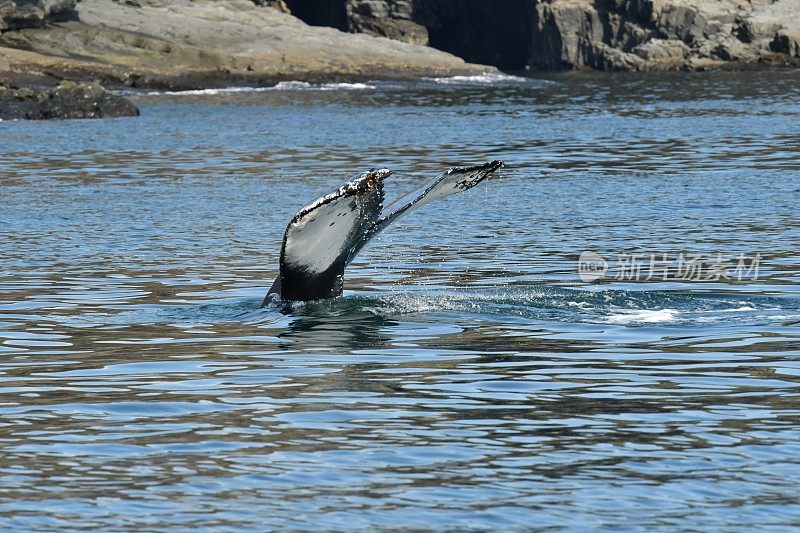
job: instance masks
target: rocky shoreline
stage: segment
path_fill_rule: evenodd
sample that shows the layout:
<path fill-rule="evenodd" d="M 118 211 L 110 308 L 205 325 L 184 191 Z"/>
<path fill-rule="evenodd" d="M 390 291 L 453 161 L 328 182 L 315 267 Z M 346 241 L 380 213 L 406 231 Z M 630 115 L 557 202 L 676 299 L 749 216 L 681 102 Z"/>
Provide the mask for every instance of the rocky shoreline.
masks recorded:
<path fill-rule="evenodd" d="M 0 0 L 0 85 L 53 90 L 63 81 L 88 82 L 112 88 L 183 90 L 237 86 L 271 86 L 288 79 L 320 83 L 481 74 L 498 70 L 593 70 L 618 71 L 741 69 L 800 65 L 800 0 L 433 0 L 81 0 Z"/>
<path fill-rule="evenodd" d="M 475 74 L 497 66 L 509 70 L 691 70 L 775 66 L 800 66 L 800 0 L 493 0 L 82 0 L 0 0 L 0 81 L 52 85 L 63 79 L 99 82 L 111 87 L 135 87 L 174 90 L 233 85 L 270 85 L 287 80 L 319 82 Z"/>
<path fill-rule="evenodd" d="M 411 79 L 415 77 L 472 74 L 494 69 L 490 67 L 470 64 L 455 56 L 430 48 L 372 36 L 346 34 L 330 28 L 313 27 L 282 11 L 280 1 L 273 5 L 258 5 L 249 0 L 129 0 L 122 2 L 111 0 L 84 0 L 76 5 L 77 20 L 66 20 L 62 11 L 59 21 L 49 21 L 45 16 L 40 23 L 4 30 L 0 36 L 0 82 L 51 85 L 62 79 L 98 82 L 106 86 L 178 90 L 237 85 L 269 86 L 285 80 L 322 81 L 361 81 L 367 79 Z"/>
<path fill-rule="evenodd" d="M 290 9 L 309 23 L 333 26 L 345 31 L 368 33 L 419 44 L 427 44 L 460 56 L 468 61 L 488 63 L 509 69 L 548 70 L 572 70 L 589 69 L 606 71 L 697 70 L 787 66 L 800 66 L 800 0 L 505 0 L 501 2 L 489 0 L 285 0 Z M 299 9 L 313 3 L 314 9 Z"/>

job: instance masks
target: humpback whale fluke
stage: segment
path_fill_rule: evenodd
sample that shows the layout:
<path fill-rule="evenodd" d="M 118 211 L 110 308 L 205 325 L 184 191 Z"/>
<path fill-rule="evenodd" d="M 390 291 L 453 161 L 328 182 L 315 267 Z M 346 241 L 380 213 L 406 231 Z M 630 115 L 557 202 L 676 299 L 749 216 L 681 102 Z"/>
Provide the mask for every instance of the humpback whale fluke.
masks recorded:
<path fill-rule="evenodd" d="M 264 300 L 262 307 L 274 300 L 305 301 L 337 297 L 342 293 L 344 269 L 371 238 L 401 216 L 434 200 L 472 188 L 505 164 L 501 161 L 493 161 L 482 165 L 449 168 L 420 194 L 408 201 L 398 200 L 399 207 L 390 206 L 387 214 L 382 216 L 384 194 L 383 181 L 392 173 L 389 169 L 371 170 L 361 174 L 334 191 L 315 200 L 301 209 L 290 221 L 285 232 L 280 257 L 280 272 Z"/>

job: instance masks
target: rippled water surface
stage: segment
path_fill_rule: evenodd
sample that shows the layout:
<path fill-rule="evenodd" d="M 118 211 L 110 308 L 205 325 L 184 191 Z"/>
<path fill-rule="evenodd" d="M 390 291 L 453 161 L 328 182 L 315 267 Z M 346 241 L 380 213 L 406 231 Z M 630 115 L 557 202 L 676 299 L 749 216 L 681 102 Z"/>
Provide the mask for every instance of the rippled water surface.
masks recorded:
<path fill-rule="evenodd" d="M 112 121 L 0 122 L 0 529 L 51 530 L 60 528 L 101 530 L 280 529 L 353 530 L 379 528 L 484 529 L 584 528 L 783 530 L 800 523 L 800 75 L 792 72 L 593 76 L 560 76 L 553 79 L 315 87 L 292 84 L 271 91 L 136 96 L 143 116 Z M 473 163 L 502 158 L 508 165 L 496 179 L 410 215 L 370 244 L 347 271 L 345 295 L 332 301 L 258 309 L 274 276 L 285 223 L 300 206 L 366 168 L 388 166 L 397 172 L 387 182 L 389 196 L 407 193 L 452 164 Z M 745 278 L 618 277 L 627 258 L 652 256 L 759 257 Z M 584 250 L 598 253 L 612 265 L 604 277 L 590 284 L 578 276 L 577 259 Z"/>

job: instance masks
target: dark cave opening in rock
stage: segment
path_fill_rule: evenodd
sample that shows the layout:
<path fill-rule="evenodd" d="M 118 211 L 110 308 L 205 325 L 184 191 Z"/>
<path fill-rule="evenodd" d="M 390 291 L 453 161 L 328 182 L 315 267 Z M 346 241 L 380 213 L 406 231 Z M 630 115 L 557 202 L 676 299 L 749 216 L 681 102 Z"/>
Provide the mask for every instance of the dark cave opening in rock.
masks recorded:
<path fill-rule="evenodd" d="M 314 26 L 329 26 L 344 31 L 348 31 L 348 18 L 346 6 L 346 0 L 284 0 L 293 15 L 308 24 Z"/>
<path fill-rule="evenodd" d="M 428 28 L 430 46 L 456 55 L 469 62 L 492 65 L 507 70 L 522 70 L 527 64 L 530 56 L 532 37 L 532 0 L 505 0 L 501 2 L 489 0 L 435 0 L 415 2 L 414 20 Z"/>

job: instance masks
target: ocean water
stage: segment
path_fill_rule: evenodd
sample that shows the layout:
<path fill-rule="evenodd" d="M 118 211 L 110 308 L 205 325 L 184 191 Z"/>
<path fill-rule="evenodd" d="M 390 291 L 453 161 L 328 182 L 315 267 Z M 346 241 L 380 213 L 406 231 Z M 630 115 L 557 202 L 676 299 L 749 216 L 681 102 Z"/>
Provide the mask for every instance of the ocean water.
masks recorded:
<path fill-rule="evenodd" d="M 143 116 L 112 121 L 0 122 L 0 530 L 189 530 L 558 529 L 784 531 L 800 524 L 800 73 L 789 71 L 766 72 L 433 79 L 408 84 L 376 82 L 319 86 L 291 82 L 269 90 L 134 95 Z M 508 164 L 494 179 L 409 215 L 373 241 L 347 270 L 344 297 L 329 301 L 258 308 L 274 277 L 285 224 L 298 208 L 363 170 L 387 166 L 396 172 L 385 184 L 390 199 L 425 184 L 448 166 L 496 159 Z"/>

